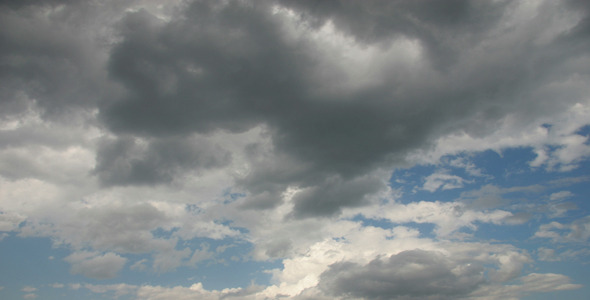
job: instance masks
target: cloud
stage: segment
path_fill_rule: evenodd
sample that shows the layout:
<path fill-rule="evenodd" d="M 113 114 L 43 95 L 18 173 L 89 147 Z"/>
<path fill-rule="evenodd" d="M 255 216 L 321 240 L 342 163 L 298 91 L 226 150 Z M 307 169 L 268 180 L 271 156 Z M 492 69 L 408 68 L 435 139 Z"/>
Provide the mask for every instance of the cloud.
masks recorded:
<path fill-rule="evenodd" d="M 99 145 L 97 152 L 97 165 L 93 172 L 97 175 L 102 183 L 106 185 L 116 185 L 169 183 L 183 170 L 190 170 L 194 171 L 222 167 L 228 164 L 231 158 L 230 153 L 204 138 L 198 138 L 190 139 L 185 137 L 179 138 L 162 138 L 151 142 L 130 137 L 120 137 L 115 140 L 103 140 Z"/>
<path fill-rule="evenodd" d="M 554 193 L 553 192 L 550 196 L 550 199 L 551 201 L 560 200 L 567 198 L 572 197 L 574 194 L 569 191 L 562 191 Z"/>
<path fill-rule="evenodd" d="M 512 297 L 512 298 L 525 296 L 535 292 L 545 292 L 577 289 L 582 287 L 581 285 L 571 283 L 571 280 L 566 276 L 560 274 L 546 273 L 531 273 L 530 275 L 524 276 L 518 280 L 519 284 L 500 286 L 491 285 L 481 289 L 472 295 L 475 297 L 494 300 L 507 299 L 507 297 Z"/>
<path fill-rule="evenodd" d="M 483 267 L 468 264 L 457 266 L 439 253 L 417 250 L 412 250 L 399 253 L 383 260 L 377 259 L 364 266 L 350 263 L 338 263 L 330 266 L 329 270 L 323 273 L 320 278 L 320 286 L 330 294 L 338 296 L 349 296 L 368 299 L 394 299 L 402 297 L 416 297 L 427 298 L 431 296 L 436 296 L 440 298 L 453 298 L 468 294 L 475 289 L 484 281 L 483 274 Z"/>
<path fill-rule="evenodd" d="M 121 284 L 100 285 L 88 284 L 84 284 L 84 287 L 94 293 L 102 294 L 110 292 L 113 292 L 115 298 L 126 295 L 135 293 L 139 287 L 135 286 L 121 283 Z"/>
<path fill-rule="evenodd" d="M 28 293 L 34 292 L 37 291 L 37 288 L 29 286 L 26 286 L 22 288 L 21 291 Z"/>
<path fill-rule="evenodd" d="M 568 224 L 564 224 L 557 222 L 552 222 L 548 224 L 544 224 L 540 226 L 538 231 L 533 236 L 537 238 L 547 238 L 556 243 L 586 243 L 590 237 L 590 217 L 585 217 L 576 220 Z"/>
<path fill-rule="evenodd" d="M 12 231 L 18 228 L 19 224 L 21 224 L 26 218 L 15 213 L 7 213 L 0 211 L 0 231 Z"/>
<path fill-rule="evenodd" d="M 131 12 L 119 24 L 120 41 L 114 45 L 109 62 L 109 75 L 125 87 L 127 93 L 99 109 L 100 120 L 115 133 L 139 135 L 157 139 L 165 135 L 185 135 L 193 133 L 209 133 L 221 130 L 240 132 L 262 125 L 267 126 L 275 153 L 280 151 L 272 171 L 262 173 L 255 170 L 247 177 L 245 188 L 255 196 L 263 193 L 254 191 L 263 182 L 275 183 L 275 188 L 264 190 L 272 200 L 255 200 L 276 203 L 259 207 L 275 207 L 281 192 L 292 186 L 310 190 L 322 189 L 317 178 L 342 177 L 342 184 L 333 186 L 334 193 L 344 193 L 346 181 L 356 179 L 381 166 L 401 163 L 412 151 L 429 149 L 439 138 L 464 133 L 472 137 L 483 137 L 495 133 L 488 124 L 502 123 L 507 117 L 519 117 L 518 126 L 530 126 L 549 113 L 563 112 L 582 99 L 574 92 L 558 104 L 550 99 L 536 97 L 539 88 L 557 79 L 544 70 L 558 70 L 565 67 L 551 50 L 561 47 L 550 38 L 543 47 L 531 41 L 507 51 L 496 47 L 510 45 L 526 36 L 541 35 L 542 31 L 531 26 L 500 35 L 504 23 L 517 22 L 529 7 L 503 3 L 477 5 L 457 2 L 458 11 L 445 10 L 434 19 L 427 18 L 431 3 L 418 5 L 401 2 L 385 7 L 387 11 L 407 10 L 408 14 L 392 25 L 370 14 L 378 3 L 327 5 L 315 8 L 307 3 L 281 2 L 291 10 L 309 13 L 310 19 L 289 17 L 288 11 L 274 10 L 264 5 L 245 5 L 238 2 L 223 4 L 202 1 L 189 4 L 181 15 L 166 23 L 146 11 Z M 351 91 L 338 97 L 316 90 L 327 79 L 319 73 L 335 74 L 338 65 L 329 63 L 320 70 L 313 61 L 323 57 L 322 42 L 297 33 L 324 30 L 325 26 L 333 26 L 332 42 L 349 43 L 341 49 L 358 49 L 381 40 L 390 40 L 373 54 L 383 67 L 378 76 L 388 76 L 391 80 Z M 386 52 L 412 39 L 419 40 L 419 48 L 426 50 L 418 60 L 405 63 L 392 62 L 389 69 Z M 332 214 L 344 206 L 362 204 L 363 194 L 354 202 L 329 202 L 315 214 Z M 445 76 L 430 71 L 429 61 L 445 65 Z M 296 216 L 310 214 L 304 200 L 294 207 Z M 530 23 L 542 22 L 549 12 L 542 6 Z M 111 161 L 124 158 L 126 150 L 121 150 L 109 155 Z M 346 12 L 353 10 L 364 17 L 351 19 Z M 534 77 L 527 67 L 534 60 L 537 70 Z M 457 43 L 449 43 L 447 31 L 458 37 Z M 543 55 L 553 64 L 545 64 L 534 59 Z M 440 27 L 440 33 L 427 29 L 432 24 Z M 240 33 L 219 38 L 222 31 Z M 414 76 L 402 76 L 397 69 L 411 72 Z M 337 38 L 342 35 L 354 37 L 352 41 Z M 380 187 L 376 185 L 365 193 L 377 192 Z M 417 18 L 417 23 L 409 22 L 408 15 Z M 164 175 L 154 177 L 140 182 L 151 182 Z M 536 110 L 528 110 L 534 98 Z M 290 162 L 302 166 L 293 171 Z M 367 34 L 369 28 L 381 30 Z M 533 81 L 524 85 L 525 78 Z"/>
<path fill-rule="evenodd" d="M 447 174 L 443 171 L 444 172 L 440 172 L 434 173 L 426 177 L 424 184 L 422 188 L 430 192 L 434 192 L 440 189 L 444 190 L 460 188 L 464 186 L 463 185 L 464 179 L 458 176 L 454 175 Z"/>
<path fill-rule="evenodd" d="M 440 236 L 447 236 L 460 229 L 464 228 L 477 229 L 476 223 L 480 222 L 496 224 L 500 224 L 504 223 L 506 219 L 511 217 L 512 213 L 502 210 L 493 210 L 489 211 L 485 210 L 472 209 L 460 202 L 421 201 L 404 204 L 392 201 L 392 202 L 357 211 L 367 218 L 379 220 L 383 219 L 395 224 L 403 224 L 412 222 L 417 223 L 429 223 L 436 224 L 435 233 Z"/>
<path fill-rule="evenodd" d="M 121 269 L 123 268 L 127 261 L 127 259 L 111 252 L 103 254 L 88 252 L 76 252 L 63 259 L 72 265 L 71 270 L 71 274 L 80 274 L 87 277 L 95 279 L 107 279 L 114 278 Z"/>
<path fill-rule="evenodd" d="M 153 299 L 300 297 L 431 298 L 478 297 L 515 298 L 531 292 L 578 288 L 567 276 L 549 273 L 523 274 L 532 260 L 527 252 L 507 244 L 482 242 L 478 229 L 567 216 L 575 207 L 564 182 L 542 182 L 536 185 L 503 187 L 469 159 L 474 152 L 492 150 L 501 153 L 511 147 L 534 151 L 524 166 L 550 174 L 575 170 L 590 156 L 586 127 L 590 118 L 588 42 L 590 7 L 583 1 L 484 2 L 464 1 L 328 1 L 127 1 L 54 1 L 0 1 L 0 230 L 23 237 L 46 237 L 73 252 L 64 259 L 71 264 L 71 272 L 95 279 L 113 279 L 131 260 L 130 269 L 170 272 L 182 266 L 192 267 L 225 254 L 200 244 L 199 238 L 239 247 L 253 263 L 282 262 L 282 269 L 266 270 L 274 280 L 266 286 L 207 291 L 200 282 L 191 286 L 125 285 L 69 285 L 94 292 Z M 466 187 L 473 180 L 486 179 L 485 185 L 472 191 L 462 191 L 459 199 L 414 199 L 390 187 L 391 171 L 418 164 L 432 164 L 437 171 L 421 179 L 422 189 L 433 193 Z M 587 217 L 571 222 L 564 219 L 539 226 L 535 238 L 584 246 L 588 239 Z M 547 261 L 562 257 L 584 257 L 584 251 L 542 248 L 535 257 Z M 524 196 L 516 204 L 513 194 Z"/>

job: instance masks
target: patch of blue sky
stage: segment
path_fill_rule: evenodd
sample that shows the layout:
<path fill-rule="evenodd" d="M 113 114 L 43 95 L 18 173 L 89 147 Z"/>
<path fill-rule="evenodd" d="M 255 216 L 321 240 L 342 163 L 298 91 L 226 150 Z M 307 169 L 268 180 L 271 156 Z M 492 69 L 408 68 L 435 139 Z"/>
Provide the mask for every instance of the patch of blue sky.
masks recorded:
<path fill-rule="evenodd" d="M 583 126 L 577 130 L 576 129 L 575 134 L 581 135 L 582 136 L 589 137 L 590 135 L 590 124 Z M 590 143 L 590 139 L 589 139 L 585 142 L 586 144 Z"/>
<path fill-rule="evenodd" d="M 23 238 L 19 237 L 14 234 L 10 234 L 0 242 L 0 277 L 0 286 L 4 286 L 4 289 L 0 290 L 0 299 L 21 299 L 24 293 L 21 289 L 26 286 L 37 287 L 52 284 L 58 282 L 75 282 L 76 276 L 69 273 L 70 265 L 63 261 L 63 258 L 70 254 L 67 249 L 52 246 L 52 241 L 48 238 L 41 238 L 31 237 Z"/>
<path fill-rule="evenodd" d="M 246 197 L 246 194 L 244 193 L 239 192 L 235 192 L 230 188 L 226 188 L 223 192 L 224 204 L 228 204 L 237 201 L 238 199 Z"/>
<path fill-rule="evenodd" d="M 536 229 L 532 227 L 529 223 L 514 225 L 510 225 L 506 224 L 500 225 L 489 223 L 475 222 L 476 229 L 472 231 L 474 238 L 483 241 L 492 241 L 496 243 L 508 243 L 520 247 L 527 245 L 532 249 L 536 249 L 535 245 L 539 242 L 537 240 L 532 247 L 529 240 L 534 233 Z"/>

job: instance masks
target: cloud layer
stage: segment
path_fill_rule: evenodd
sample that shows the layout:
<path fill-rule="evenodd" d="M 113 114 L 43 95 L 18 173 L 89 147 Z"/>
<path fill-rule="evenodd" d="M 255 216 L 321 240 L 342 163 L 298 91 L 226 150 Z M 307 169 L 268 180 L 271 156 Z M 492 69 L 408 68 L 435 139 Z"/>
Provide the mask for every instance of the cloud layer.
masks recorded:
<path fill-rule="evenodd" d="M 14 238 L 45 238 L 68 253 L 60 256 L 71 276 L 90 279 L 89 283 L 59 282 L 54 288 L 141 299 L 247 298 L 354 299 L 516 299 L 531 293 L 582 288 L 564 273 L 533 270 L 534 261 L 586 260 L 590 231 L 586 207 L 581 200 L 590 148 L 588 141 L 590 46 L 590 7 L 583 1 L 379 1 L 134 1 L 54 1 L 0 1 L 0 243 L 12 243 Z M 213 274 L 212 266 L 228 266 L 252 275 L 249 285 L 206 288 L 200 283 L 133 285 L 140 279 L 189 270 Z M 497 234 L 508 226 L 524 231 L 528 223 L 528 231 L 510 238 Z M 34 298 L 43 290 L 16 288 L 26 298 Z M 494 153 L 516 167 L 499 169 Z M 521 239 L 552 244 L 532 247 Z"/>

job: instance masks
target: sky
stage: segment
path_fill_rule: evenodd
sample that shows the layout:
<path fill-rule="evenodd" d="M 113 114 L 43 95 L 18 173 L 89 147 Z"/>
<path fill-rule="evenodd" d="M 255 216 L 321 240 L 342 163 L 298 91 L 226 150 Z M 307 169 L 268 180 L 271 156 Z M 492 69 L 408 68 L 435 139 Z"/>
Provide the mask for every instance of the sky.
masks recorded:
<path fill-rule="evenodd" d="M 584 299 L 590 291 L 590 2 L 582 0 L 409 1 L 199 0 L 1 1 L 0 6 L 0 299 L 444 299 Z"/>

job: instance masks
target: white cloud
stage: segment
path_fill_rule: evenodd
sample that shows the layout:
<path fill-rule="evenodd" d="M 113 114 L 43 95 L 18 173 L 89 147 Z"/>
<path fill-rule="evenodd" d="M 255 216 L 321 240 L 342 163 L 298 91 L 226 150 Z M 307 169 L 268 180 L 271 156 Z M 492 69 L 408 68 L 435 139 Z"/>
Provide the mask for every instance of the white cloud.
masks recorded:
<path fill-rule="evenodd" d="M 586 99 L 585 102 L 578 102 L 567 110 L 561 113 L 543 117 L 536 123 L 524 124 L 517 116 L 509 115 L 499 121 L 493 132 L 483 138 L 463 132 L 454 133 L 450 135 L 441 137 L 437 140 L 436 145 L 432 151 L 418 151 L 410 155 L 409 159 L 418 162 L 436 164 L 444 155 L 453 155 L 466 152 L 476 152 L 491 149 L 501 153 L 503 149 L 519 147 L 532 147 L 536 157 L 528 164 L 532 167 L 540 167 L 544 166 L 549 170 L 568 171 L 577 167 L 579 161 L 590 155 L 590 145 L 586 144 L 587 138 L 577 134 L 577 130 L 589 124 L 590 114 L 590 99 Z M 542 126 L 544 124 L 552 124 L 549 128 Z"/>
<path fill-rule="evenodd" d="M 120 284 L 99 285 L 89 284 L 84 284 L 84 288 L 85 288 L 95 293 L 103 294 L 105 293 L 112 292 L 116 298 L 136 292 L 137 286 L 120 283 Z"/>
<path fill-rule="evenodd" d="M 146 270 L 147 266 L 145 265 L 148 260 L 146 259 L 141 259 L 131 265 L 130 268 L 132 270 L 142 271 Z"/>
<path fill-rule="evenodd" d="M 201 283 L 196 283 L 188 287 L 178 286 L 172 287 L 168 287 L 145 285 L 138 288 L 137 295 L 137 299 L 164 300 L 171 299 L 186 300 L 201 299 L 206 300 L 229 299 L 235 298 L 236 299 L 248 299 L 248 296 L 254 293 L 259 288 L 253 287 L 249 289 L 231 288 L 224 289 L 219 291 L 215 290 L 212 291 L 204 289 Z"/>
<path fill-rule="evenodd" d="M 466 173 L 472 176 L 481 177 L 486 177 L 489 176 L 482 173 L 484 172 L 473 163 L 474 162 L 469 161 L 469 157 L 463 157 L 459 156 L 448 161 L 448 165 L 452 167 L 464 169 Z"/>
<path fill-rule="evenodd" d="M 383 219 L 396 224 L 403 224 L 412 222 L 419 223 L 430 223 L 436 225 L 435 229 L 435 233 L 440 236 L 447 236 L 462 228 L 477 229 L 476 223 L 480 222 L 496 224 L 504 224 L 507 218 L 511 217 L 513 213 L 502 210 L 481 210 L 471 209 L 461 202 L 422 201 L 405 204 L 394 201 L 382 205 L 369 208 L 358 209 L 358 212 L 362 213 L 365 217 L 379 220 Z"/>
<path fill-rule="evenodd" d="M 473 299 L 492 300 L 514 299 L 518 299 L 531 293 L 540 292 L 551 292 L 556 291 L 577 289 L 582 287 L 582 285 L 572 283 L 569 277 L 560 274 L 546 273 L 532 273 L 518 279 L 518 284 L 502 285 L 494 285 L 484 286 L 471 295 Z"/>
<path fill-rule="evenodd" d="M 590 215 L 576 220 L 568 224 L 564 224 L 557 222 L 552 222 L 548 224 L 544 224 L 540 226 L 538 231 L 534 235 L 534 237 L 541 238 L 547 238 L 556 243 L 586 243 L 590 237 Z"/>
<path fill-rule="evenodd" d="M 154 271 L 159 273 L 168 272 L 173 270 L 182 265 L 184 260 L 188 258 L 191 254 L 191 250 L 189 248 L 185 248 L 181 250 L 170 249 L 166 251 L 159 252 L 154 255 L 153 267 Z"/>
<path fill-rule="evenodd" d="M 87 277 L 95 279 L 107 279 L 114 278 L 121 269 L 123 268 L 127 261 L 127 259 L 111 252 L 101 255 L 100 253 L 83 251 L 85 252 L 75 252 L 63 259 L 72 265 L 71 270 L 71 274 L 80 274 Z"/>
<path fill-rule="evenodd" d="M 434 192 L 440 189 L 444 190 L 455 189 L 463 187 L 464 179 L 458 176 L 454 175 L 448 174 L 444 171 L 434 173 L 426 177 L 422 189 L 426 190 L 430 192 Z"/>
<path fill-rule="evenodd" d="M 37 288 L 30 286 L 26 286 L 22 288 L 21 291 L 28 293 L 34 292 L 37 291 Z"/>
<path fill-rule="evenodd" d="M 574 196 L 574 194 L 569 191 L 559 191 L 561 192 L 556 192 L 551 194 L 550 196 L 550 200 L 552 201 L 561 200 Z"/>
<path fill-rule="evenodd" d="M 0 231 L 12 231 L 16 230 L 21 223 L 26 219 L 25 217 L 13 212 L 7 212 L 9 213 L 1 212 L 0 210 Z"/>

